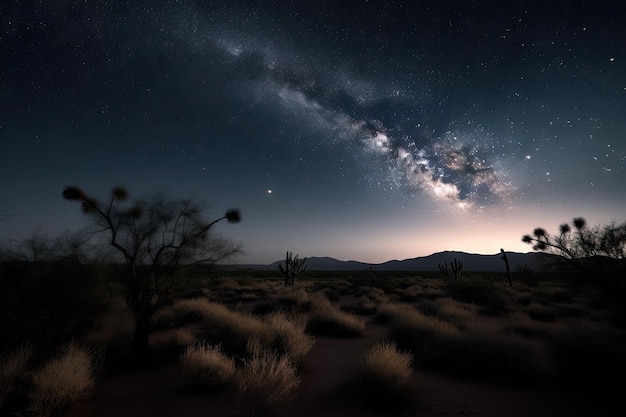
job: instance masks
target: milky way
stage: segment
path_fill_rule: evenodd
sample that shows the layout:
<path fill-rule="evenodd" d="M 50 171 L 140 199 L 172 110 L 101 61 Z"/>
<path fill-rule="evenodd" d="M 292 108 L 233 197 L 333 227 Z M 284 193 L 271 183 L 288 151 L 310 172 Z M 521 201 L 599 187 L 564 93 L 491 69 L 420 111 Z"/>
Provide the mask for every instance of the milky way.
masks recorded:
<path fill-rule="evenodd" d="M 512 186 L 502 180 L 502 174 L 491 160 L 493 156 L 481 139 L 489 139 L 483 131 L 475 131 L 468 135 L 460 132 L 448 131 L 441 136 L 423 135 L 416 139 L 399 127 L 391 131 L 379 120 L 367 117 L 367 107 L 378 100 L 392 98 L 400 92 L 389 92 L 372 82 L 345 80 L 339 80 L 338 75 L 326 72 L 320 77 L 313 70 L 317 65 L 312 62 L 303 62 L 295 69 L 281 68 L 281 57 L 264 55 L 263 49 L 252 51 L 222 40 L 218 40 L 214 43 L 222 48 L 242 68 L 242 73 L 255 73 L 258 84 L 254 85 L 244 84 L 245 88 L 262 91 L 259 100 L 273 102 L 272 96 L 279 96 L 278 103 L 319 129 L 329 146 L 348 141 L 355 159 L 364 158 L 366 153 L 377 155 L 379 166 L 372 168 L 371 182 L 393 183 L 395 189 L 406 188 L 423 193 L 434 200 L 452 204 L 458 208 L 473 209 L 502 203 L 512 193 Z M 377 97 L 372 91 L 378 91 L 383 97 Z M 380 170 L 381 164 L 388 169 Z"/>

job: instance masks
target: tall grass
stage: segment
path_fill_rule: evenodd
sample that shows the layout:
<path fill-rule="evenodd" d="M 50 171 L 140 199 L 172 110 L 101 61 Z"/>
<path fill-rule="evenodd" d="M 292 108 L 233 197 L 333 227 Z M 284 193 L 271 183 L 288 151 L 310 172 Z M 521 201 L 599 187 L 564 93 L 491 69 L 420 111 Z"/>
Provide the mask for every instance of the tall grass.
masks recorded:
<path fill-rule="evenodd" d="M 32 376 L 33 388 L 29 396 L 32 413 L 38 416 L 49 416 L 62 410 L 66 407 L 90 396 L 96 384 L 94 362 L 92 352 L 74 343 L 70 343 L 63 351 L 61 356 L 50 360 L 40 369 L 34 372 Z"/>
<path fill-rule="evenodd" d="M 268 414 L 277 403 L 287 399 L 299 386 L 300 382 L 295 365 L 288 357 L 262 347 L 258 344 L 250 347 L 251 355 L 244 360 L 243 368 L 238 373 L 237 380 L 240 396 L 239 416 L 255 416 Z"/>

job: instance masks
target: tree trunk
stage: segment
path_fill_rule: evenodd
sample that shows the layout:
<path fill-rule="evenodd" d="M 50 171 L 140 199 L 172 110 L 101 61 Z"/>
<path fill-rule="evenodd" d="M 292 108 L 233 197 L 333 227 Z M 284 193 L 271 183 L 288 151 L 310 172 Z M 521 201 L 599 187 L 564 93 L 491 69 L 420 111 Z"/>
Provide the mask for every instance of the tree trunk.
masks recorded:
<path fill-rule="evenodd" d="M 139 364 L 144 364 L 149 362 L 149 351 L 148 346 L 150 330 L 150 317 L 147 317 L 138 313 L 135 313 L 135 327 L 132 345 L 132 355 L 135 362 Z"/>

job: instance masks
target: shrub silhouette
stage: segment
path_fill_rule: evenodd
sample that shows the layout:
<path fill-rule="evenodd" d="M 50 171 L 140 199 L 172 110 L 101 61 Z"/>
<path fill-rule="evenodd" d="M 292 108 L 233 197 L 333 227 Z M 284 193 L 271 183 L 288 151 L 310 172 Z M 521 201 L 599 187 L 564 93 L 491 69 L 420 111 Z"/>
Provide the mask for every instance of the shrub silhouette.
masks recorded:
<path fill-rule="evenodd" d="M 588 282 L 603 288 L 611 298 L 615 308 L 626 318 L 626 222 L 618 226 L 613 222 L 607 225 L 588 227 L 584 218 L 579 217 L 573 219 L 571 224 L 565 223 L 560 225 L 558 234 L 552 235 L 543 228 L 535 228 L 532 235 L 528 234 L 522 237 L 522 241 L 532 245 L 534 250 L 562 256 L 566 261 L 565 266 L 570 268 L 570 272 L 574 277 L 578 276 L 579 281 Z"/>

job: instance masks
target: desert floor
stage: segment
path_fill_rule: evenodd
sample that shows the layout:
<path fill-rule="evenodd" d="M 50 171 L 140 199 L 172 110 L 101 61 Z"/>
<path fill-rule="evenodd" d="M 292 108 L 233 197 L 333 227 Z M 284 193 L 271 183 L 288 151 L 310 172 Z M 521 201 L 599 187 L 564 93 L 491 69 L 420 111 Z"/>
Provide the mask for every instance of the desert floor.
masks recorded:
<path fill-rule="evenodd" d="M 343 396 L 340 388 L 357 357 L 376 341 L 387 338 L 388 325 L 375 323 L 371 314 L 363 316 L 367 324 L 361 336 L 352 338 L 316 336 L 314 345 L 307 356 L 301 371 L 301 383 L 297 391 L 286 401 L 274 408 L 273 414 L 277 416 L 360 416 L 381 416 L 390 415 L 434 417 L 445 416 L 521 417 L 526 416 L 564 417 L 621 415 L 626 409 L 623 399 L 602 391 L 596 392 L 564 386 L 555 382 L 513 385 L 479 380 L 474 381 L 451 377 L 435 372 L 415 369 L 411 386 L 414 400 L 410 405 L 398 410 L 389 407 L 371 408 L 358 399 Z M 173 357 L 145 369 L 123 370 L 102 376 L 92 397 L 72 407 L 67 413 L 68 417 L 115 417 L 236 416 L 239 398 L 235 390 L 218 393 L 191 393 L 183 388 L 178 361 Z M 487 331 L 498 330 L 506 318 L 480 314 L 473 324 Z M 151 343 L 154 348 L 167 344 L 172 335 L 172 330 L 158 330 L 151 335 Z M 345 295 L 333 303 L 340 306 L 351 306 L 355 300 L 355 296 Z M 245 301 L 238 304 L 239 309 L 252 309 L 257 301 Z"/>

